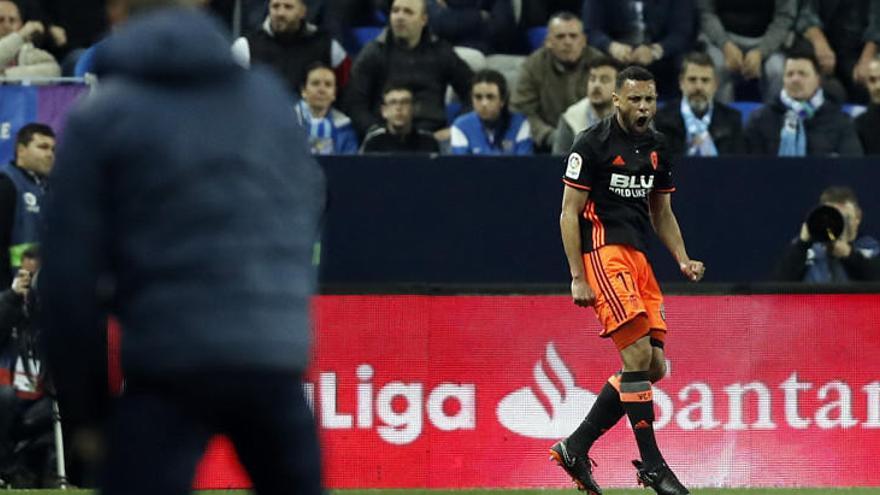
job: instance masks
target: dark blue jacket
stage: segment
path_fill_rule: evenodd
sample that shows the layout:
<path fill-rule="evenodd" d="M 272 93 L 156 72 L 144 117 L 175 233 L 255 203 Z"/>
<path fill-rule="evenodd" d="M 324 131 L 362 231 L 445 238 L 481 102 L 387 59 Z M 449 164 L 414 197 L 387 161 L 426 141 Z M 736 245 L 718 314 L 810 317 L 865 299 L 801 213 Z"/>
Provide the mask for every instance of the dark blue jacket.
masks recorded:
<path fill-rule="evenodd" d="M 228 39 L 211 18 L 191 10 L 172 8 L 134 19 L 97 52 L 96 70 L 102 84 L 72 112 L 50 181 L 42 291 L 50 354 L 61 382 L 86 366 L 81 355 L 90 353 L 106 311 L 117 314 L 123 328 L 122 363 L 128 375 L 165 377 L 178 371 L 222 369 L 302 370 L 306 365 L 310 340 L 308 303 L 315 285 L 315 271 L 311 261 L 323 191 L 323 175 L 309 153 L 303 130 L 297 125 L 282 81 L 259 69 L 245 71 L 232 61 Z M 89 387 L 84 383 L 66 383 L 71 386 Z"/>
<path fill-rule="evenodd" d="M 647 44 L 659 43 L 664 51 L 664 58 L 674 59 L 685 54 L 692 46 L 696 24 L 696 8 L 693 0 L 645 0 L 643 7 Z M 626 37 L 634 25 L 636 18 L 632 0 L 585 0 L 583 14 L 584 28 L 587 33 L 589 44 L 607 53 L 611 42 Z"/>

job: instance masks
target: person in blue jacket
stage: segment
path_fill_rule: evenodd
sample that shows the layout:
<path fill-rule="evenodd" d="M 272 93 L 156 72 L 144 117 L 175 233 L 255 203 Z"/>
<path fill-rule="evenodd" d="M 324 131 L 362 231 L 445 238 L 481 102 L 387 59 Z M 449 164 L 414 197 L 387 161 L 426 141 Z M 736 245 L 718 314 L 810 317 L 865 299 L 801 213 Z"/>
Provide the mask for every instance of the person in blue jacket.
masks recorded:
<path fill-rule="evenodd" d="M 297 118 L 308 134 L 310 149 L 313 155 L 344 154 L 357 154 L 359 144 L 351 119 L 345 114 L 333 107 L 337 92 L 336 76 L 332 68 L 323 62 L 315 62 L 306 69 L 306 76 L 301 85 L 301 100 L 294 106 Z"/>
<path fill-rule="evenodd" d="M 524 114 L 511 111 L 509 107 L 509 93 L 506 81 L 502 74 L 494 70 L 483 70 L 476 73 L 471 83 L 471 99 L 474 110 L 455 119 L 451 129 L 451 153 L 458 155 L 531 155 L 533 151 L 530 126 Z"/>
<path fill-rule="evenodd" d="M 302 383 L 311 348 L 309 306 L 318 278 L 312 260 L 324 199 L 324 177 L 293 114 L 286 83 L 263 67 L 246 70 L 235 62 L 229 49 L 229 36 L 216 20 L 191 7 L 196 0 L 123 0 L 129 18 L 96 54 L 95 73 L 102 83 L 70 113 L 49 183 L 39 290 L 47 363 L 73 444 L 107 435 L 102 495 L 190 494 L 198 462 L 212 435 L 222 432 L 231 440 L 258 494 L 322 495 L 317 435 Z M 107 352 L 103 339 L 109 314 L 122 325 L 121 358 L 126 390 L 110 407 L 106 380 Z"/>

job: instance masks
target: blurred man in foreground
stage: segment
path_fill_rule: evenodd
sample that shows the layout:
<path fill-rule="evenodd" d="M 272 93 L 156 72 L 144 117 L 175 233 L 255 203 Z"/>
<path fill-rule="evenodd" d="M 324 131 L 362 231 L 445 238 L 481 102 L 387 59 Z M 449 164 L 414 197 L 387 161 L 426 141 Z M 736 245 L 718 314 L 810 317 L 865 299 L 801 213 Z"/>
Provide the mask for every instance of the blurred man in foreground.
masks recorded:
<path fill-rule="evenodd" d="M 188 7 L 189 0 L 124 0 L 130 18 L 97 54 L 96 71 L 103 84 L 71 114 L 51 182 L 41 286 L 49 363 L 68 426 L 84 432 L 105 428 L 107 449 L 102 494 L 189 494 L 196 466 L 211 435 L 222 432 L 231 439 L 259 494 L 321 494 L 318 447 L 313 422 L 300 381 L 310 347 L 308 302 L 316 281 L 311 259 L 324 182 L 309 152 L 305 135 L 292 116 L 283 82 L 258 68 L 247 72 L 233 61 L 226 37 L 211 19 Z M 101 409 L 107 384 L 97 379 L 106 364 L 101 332 L 108 313 L 116 315 L 122 326 L 122 361 L 126 378 L 126 393 L 108 410 Z"/>

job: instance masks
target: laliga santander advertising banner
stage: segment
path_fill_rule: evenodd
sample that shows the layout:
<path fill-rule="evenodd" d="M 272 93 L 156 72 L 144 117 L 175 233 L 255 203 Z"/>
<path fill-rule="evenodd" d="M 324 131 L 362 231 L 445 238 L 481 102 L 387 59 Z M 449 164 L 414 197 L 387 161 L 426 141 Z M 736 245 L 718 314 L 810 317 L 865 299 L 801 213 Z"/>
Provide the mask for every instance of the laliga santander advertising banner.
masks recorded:
<path fill-rule="evenodd" d="M 572 487 L 562 470 L 548 460 L 547 447 L 577 428 L 608 376 L 620 367 L 613 343 L 597 337 L 598 323 L 591 310 L 575 307 L 566 296 L 321 296 L 315 300 L 317 334 L 314 360 L 306 384 L 322 440 L 327 488 Z M 669 375 L 655 386 L 656 433 L 665 457 L 686 484 L 694 486 L 862 486 L 876 484 L 876 460 L 880 455 L 880 295 L 774 295 L 766 296 L 667 296 Z M 629 461 L 639 454 L 626 418 L 593 446 L 596 480 L 604 487 L 633 487 L 636 475 Z M 205 456 L 196 483 L 201 488 L 239 486 L 247 483 L 222 440 Z"/>

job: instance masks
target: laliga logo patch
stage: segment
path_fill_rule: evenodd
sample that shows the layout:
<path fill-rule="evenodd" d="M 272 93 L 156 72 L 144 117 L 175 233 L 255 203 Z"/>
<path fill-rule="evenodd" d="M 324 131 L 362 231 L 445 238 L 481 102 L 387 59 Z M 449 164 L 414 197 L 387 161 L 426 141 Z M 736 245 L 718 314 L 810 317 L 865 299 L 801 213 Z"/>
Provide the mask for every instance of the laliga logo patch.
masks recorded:
<path fill-rule="evenodd" d="M 658 167 L 659 163 L 659 159 L 658 154 L 655 150 L 650 153 L 650 157 L 651 165 L 655 171 Z"/>
<path fill-rule="evenodd" d="M 26 205 L 31 207 L 36 206 L 37 202 L 37 198 L 36 197 L 33 193 L 27 192 L 23 194 L 23 199 Z"/>
<path fill-rule="evenodd" d="M 566 173 L 566 177 L 573 179 L 578 179 L 581 171 L 582 165 L 582 157 L 577 153 L 571 153 L 568 159 Z"/>

